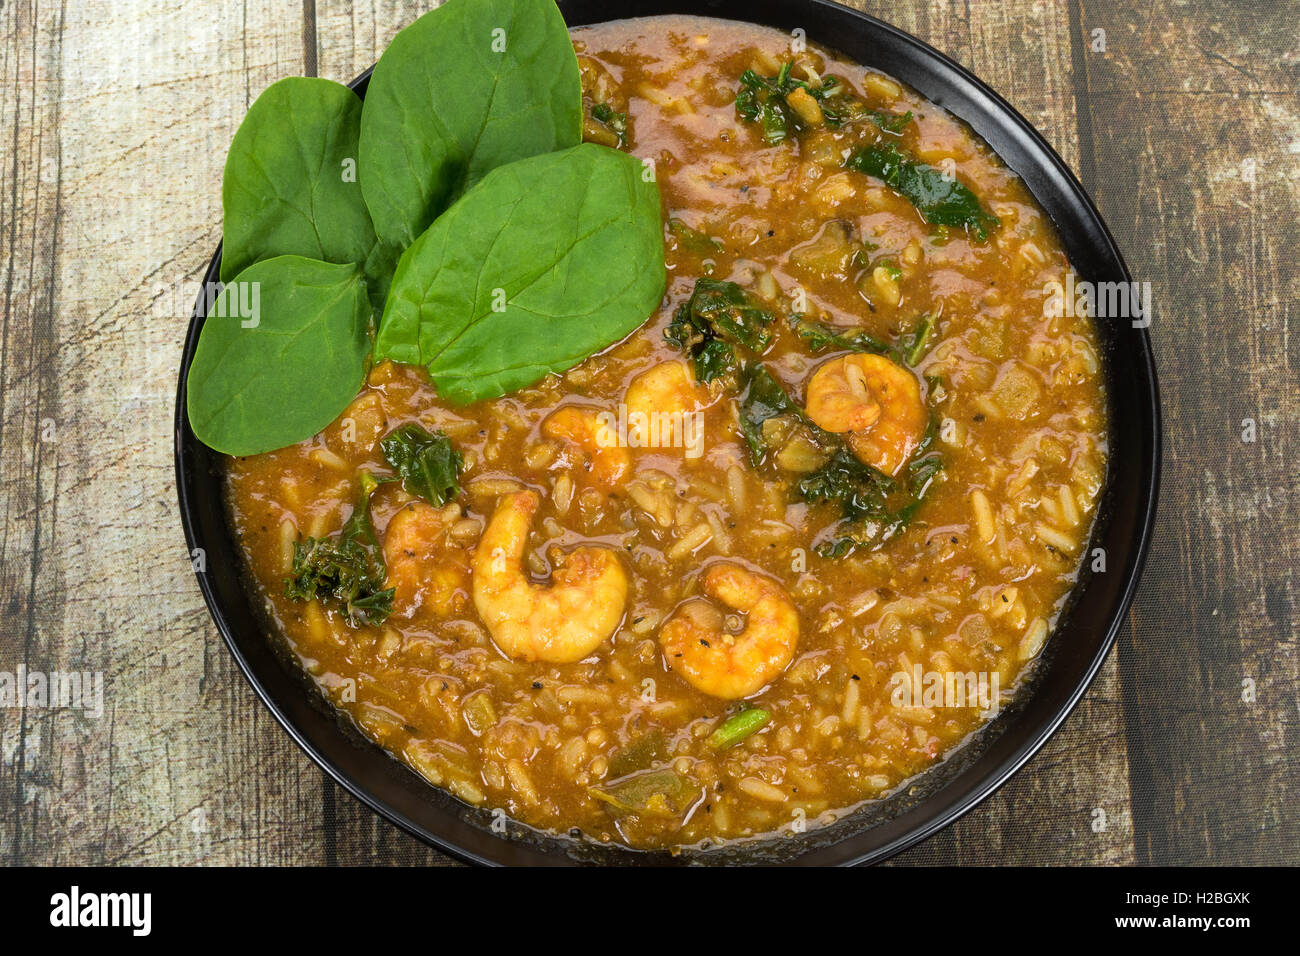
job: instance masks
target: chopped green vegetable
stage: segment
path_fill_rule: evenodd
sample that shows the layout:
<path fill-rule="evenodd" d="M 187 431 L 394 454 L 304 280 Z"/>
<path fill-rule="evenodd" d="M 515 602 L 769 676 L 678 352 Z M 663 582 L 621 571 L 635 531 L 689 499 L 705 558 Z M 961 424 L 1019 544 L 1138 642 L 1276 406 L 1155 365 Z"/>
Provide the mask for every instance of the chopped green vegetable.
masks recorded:
<path fill-rule="evenodd" d="M 733 715 L 723 722 L 708 738 L 708 745 L 715 750 L 723 750 L 736 745 L 759 730 L 770 721 L 771 715 L 767 710 L 755 707 L 747 709 Z"/>
<path fill-rule="evenodd" d="M 916 329 L 903 342 L 905 352 L 904 356 L 908 365 L 915 367 L 927 351 L 934 334 L 936 326 L 936 317 L 930 313 L 926 313 L 921 319 Z"/>
<path fill-rule="evenodd" d="M 702 790 L 696 782 L 670 769 L 641 772 L 600 787 L 589 787 L 588 792 L 595 798 L 607 804 L 616 812 L 664 818 L 680 818 L 702 795 Z"/>
<path fill-rule="evenodd" d="M 762 364 L 754 363 L 746 367 L 742 375 L 743 388 L 739 404 L 739 421 L 742 432 L 749 446 L 751 462 L 755 467 L 760 466 L 769 453 L 775 451 L 776 442 L 771 441 L 772 430 L 763 428 L 767 423 L 786 417 L 802 421 L 802 412 L 793 402 L 780 384 Z"/>
<path fill-rule="evenodd" d="M 648 769 L 658 760 L 662 759 L 666 752 L 667 740 L 662 731 L 655 730 L 646 733 L 636 739 L 612 756 L 609 763 L 608 774 L 611 778 L 619 778 L 635 772 Z"/>
<path fill-rule="evenodd" d="M 689 226 L 679 218 L 673 217 L 668 220 L 669 230 L 678 240 L 682 247 L 695 254 L 704 255 L 714 254 L 722 251 L 724 247 L 720 241 L 708 235 Z"/>
<path fill-rule="evenodd" d="M 767 78 L 761 76 L 752 70 L 747 70 L 740 76 L 740 85 L 735 102 L 738 115 L 747 122 L 757 122 L 762 126 L 764 143 L 775 146 L 785 140 L 800 122 L 797 114 L 791 110 L 785 100 L 789 92 L 804 85 L 790 79 L 791 63 L 784 63 L 775 77 Z"/>
<path fill-rule="evenodd" d="M 801 497 L 810 502 L 839 502 L 844 520 L 815 546 L 816 553 L 824 557 L 840 557 L 858 550 L 877 547 L 902 532 L 914 519 L 943 465 L 942 457 L 930 451 L 934 430 L 932 425 L 905 468 L 906 480 L 901 482 L 858 460 L 846 446 L 840 446 L 826 465 L 797 484 Z"/>
<path fill-rule="evenodd" d="M 965 228 L 982 240 L 987 238 L 989 228 L 999 224 L 998 218 L 985 210 L 973 192 L 961 182 L 928 165 L 910 160 L 892 143 L 862 148 L 853 152 L 845 162 L 845 167 L 880 179 L 909 200 L 928 223 Z"/>
<path fill-rule="evenodd" d="M 395 430 L 381 440 L 381 447 L 385 458 L 401 479 L 404 489 L 410 494 L 423 499 L 433 505 L 440 506 L 454 498 L 460 491 L 457 480 L 463 461 L 461 454 L 453 448 L 449 438 L 442 432 L 430 433 L 417 423 L 408 423 Z"/>
<path fill-rule="evenodd" d="M 824 76 L 816 83 L 796 79 L 791 76 L 792 63 L 783 63 L 776 76 L 764 77 L 752 70 L 747 70 L 742 74 L 735 102 L 738 115 L 747 122 L 758 122 L 762 128 L 764 142 L 768 145 L 777 145 L 791 136 L 807 131 L 810 127 L 806 120 L 788 103 L 788 97 L 797 90 L 801 90 L 817 102 L 826 126 L 835 129 L 860 120 L 869 120 L 884 132 L 897 136 L 913 118 L 912 113 L 894 114 L 872 109 L 852 93 L 844 81 L 833 75 Z"/>
<path fill-rule="evenodd" d="M 386 571 L 369 512 L 369 499 L 379 482 L 366 471 L 360 473 L 359 490 L 352 514 L 339 534 L 325 538 L 307 538 L 295 543 L 291 576 L 285 580 L 285 597 L 299 601 L 330 597 L 341 603 L 345 617 L 351 626 L 382 624 L 391 612 L 395 588 L 383 588 Z"/>
<path fill-rule="evenodd" d="M 899 135 L 913 119 L 913 115 L 911 111 L 901 114 L 894 114 L 878 110 L 869 110 L 867 116 L 881 131 L 895 135 Z"/>
<path fill-rule="evenodd" d="M 627 118 L 625 113 L 616 111 L 606 103 L 594 103 L 591 108 L 591 115 L 593 119 L 603 125 L 617 136 L 619 146 L 624 147 L 627 143 L 626 137 L 627 131 Z"/>
<path fill-rule="evenodd" d="M 813 353 L 831 350 L 848 351 L 883 355 L 895 360 L 899 354 L 896 347 L 879 339 L 862 329 L 839 329 L 825 323 L 805 319 L 796 313 L 789 318 L 790 327 L 808 346 Z"/>
<path fill-rule="evenodd" d="M 733 282 L 702 278 L 697 280 L 690 298 L 678 308 L 665 334 L 667 340 L 692 355 L 697 381 L 709 382 L 739 368 L 734 346 L 739 346 L 760 355 L 771 345 L 772 333 L 768 327 L 773 320 L 772 314 L 752 301 L 740 286 Z"/>
<path fill-rule="evenodd" d="M 813 474 L 801 480 L 797 487 L 803 499 L 813 503 L 838 502 L 842 506 L 844 517 L 851 520 L 885 517 L 888 513 L 886 503 L 888 498 L 897 488 L 895 480 L 874 468 L 859 461 L 847 446 L 841 446 L 826 465 Z"/>

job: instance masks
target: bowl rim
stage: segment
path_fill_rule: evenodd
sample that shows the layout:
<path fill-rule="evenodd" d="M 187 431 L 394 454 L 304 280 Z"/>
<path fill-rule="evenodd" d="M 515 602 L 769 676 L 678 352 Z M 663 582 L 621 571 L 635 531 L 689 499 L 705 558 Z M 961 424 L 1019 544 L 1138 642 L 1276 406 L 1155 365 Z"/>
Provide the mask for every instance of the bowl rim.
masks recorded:
<path fill-rule="evenodd" d="M 1137 491 L 1137 528 L 1121 591 L 1108 612 L 1106 627 L 1093 655 L 1062 704 L 974 784 L 889 841 L 864 850 L 853 848 L 869 830 L 802 853 L 793 863 L 848 865 L 881 861 L 924 840 L 955 822 L 998 790 L 1036 754 L 1073 711 L 1096 677 L 1128 616 L 1150 548 L 1158 500 L 1162 457 L 1162 416 L 1152 344 L 1147 328 L 1135 328 L 1142 407 L 1137 410 L 1144 452 Z M 979 97 L 988 119 L 1010 124 L 1009 131 L 1084 215 L 1101 258 L 1111 263 L 1126 282 L 1133 277 L 1106 223 L 1082 184 L 1043 136 L 999 94 L 964 67 L 925 42 L 869 14 L 825 0 L 762 0 L 744 5 L 735 0 L 708 0 L 693 4 L 679 0 L 629 0 L 622 5 L 637 11 L 608 17 L 603 6 L 593 0 L 557 0 L 571 28 L 644 16 L 679 14 L 718 18 L 776 28 L 776 21 L 811 9 L 853 21 L 853 29 L 880 36 L 935 69 L 939 84 Z M 208 572 L 196 569 L 196 577 L 208 612 L 239 669 L 260 700 L 295 743 L 324 772 L 368 808 L 416 838 L 463 862 L 485 865 L 519 862 L 547 865 L 579 862 L 570 858 L 496 837 L 466 841 L 464 829 L 474 825 L 462 820 L 451 836 L 427 826 L 373 793 L 368 785 L 343 768 L 294 720 L 240 646 L 222 600 Z M 190 456 L 195 447 L 206 451 L 190 429 L 186 414 L 186 381 L 204 319 L 202 291 L 188 322 L 179 370 L 175 416 L 174 456 L 178 501 L 188 552 L 210 548 L 199 523 L 194 483 L 203 467 Z M 222 247 L 219 243 L 204 275 L 203 290 L 218 281 Z M 584 5 L 597 7 L 597 18 L 581 23 L 572 22 L 566 9 Z M 374 66 L 346 85 L 363 92 Z M 987 140 L 973 118 L 949 111 Z M 406 766 L 374 744 L 368 746 L 403 770 Z M 1021 169 L 1014 169 L 1040 204 L 1042 200 Z M 809 36 L 810 41 L 835 50 L 837 44 Z M 1109 399 L 1112 386 L 1109 370 L 1103 377 Z M 1086 582 L 1076 584 L 1071 595 L 1086 592 Z M 617 847 L 630 857 L 646 851 Z M 931 93 L 920 91 L 931 101 L 949 109 Z M 1108 462 L 1106 486 L 1115 481 Z M 942 796 L 949 785 L 945 783 L 933 796 Z"/>

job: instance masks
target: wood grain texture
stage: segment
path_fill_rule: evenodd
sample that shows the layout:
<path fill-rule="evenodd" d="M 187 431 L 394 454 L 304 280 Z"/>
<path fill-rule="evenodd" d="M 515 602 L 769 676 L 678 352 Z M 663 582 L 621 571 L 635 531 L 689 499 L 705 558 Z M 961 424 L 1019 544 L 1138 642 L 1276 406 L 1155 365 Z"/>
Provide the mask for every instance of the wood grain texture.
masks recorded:
<path fill-rule="evenodd" d="M 106 705 L 98 719 L 76 709 L 0 710 L 0 860 L 16 863 L 449 863 L 343 793 L 302 755 L 255 700 L 210 623 L 195 584 L 176 515 L 170 425 L 181 340 L 198 281 L 219 236 L 221 166 L 233 132 L 255 96 L 278 77 L 303 73 L 347 81 L 371 65 L 396 31 L 433 4 L 411 0 L 71 1 L 13 0 L 0 4 L 0 670 L 102 670 Z M 1300 401 L 1294 303 L 1300 293 L 1291 237 L 1300 207 L 1300 106 L 1295 3 L 1008 0 L 963 3 L 882 1 L 855 4 L 933 44 L 984 78 L 1040 129 L 1093 192 L 1138 278 L 1153 281 L 1166 422 L 1165 480 L 1156 545 L 1130 626 L 1081 706 L 1030 765 L 981 807 L 896 863 L 1300 862 L 1300 829 L 1290 808 L 1300 786 L 1296 587 L 1300 526 L 1293 468 Z M 1240 440 L 1246 418 L 1256 421 L 1256 441 Z M 1243 680 L 1254 680 L 1255 702 L 1242 702 Z"/>
<path fill-rule="evenodd" d="M 1153 282 L 1157 315 L 1151 328 L 1161 372 L 1167 442 L 1161 511 L 1150 566 L 1127 634 L 1120 643 L 1136 859 L 1143 863 L 1297 862 L 1300 826 L 1290 808 L 1300 786 L 1296 741 L 1300 733 L 1300 663 L 1297 659 L 1295 568 L 1300 565 L 1300 507 L 1292 463 L 1300 447 L 1300 341 L 1295 338 L 1299 281 L 1292 233 L 1300 211 L 1300 97 L 1296 92 L 1300 37 L 1278 19 L 1282 6 L 1215 3 L 1181 8 L 1177 20 L 1154 19 L 1135 31 L 1120 12 L 1089 5 L 1086 21 L 1108 31 L 1107 55 L 1089 58 L 1079 86 L 1092 118 L 1097 200 L 1138 277 Z M 1254 682 L 1254 701 L 1242 700 L 1246 681 Z"/>

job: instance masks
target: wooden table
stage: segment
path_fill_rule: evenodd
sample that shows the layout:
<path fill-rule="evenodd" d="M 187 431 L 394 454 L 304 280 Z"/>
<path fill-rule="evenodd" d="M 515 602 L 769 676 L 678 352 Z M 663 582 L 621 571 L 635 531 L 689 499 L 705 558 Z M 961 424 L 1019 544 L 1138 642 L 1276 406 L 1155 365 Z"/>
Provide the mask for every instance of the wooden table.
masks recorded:
<path fill-rule="evenodd" d="M 102 670 L 106 684 L 102 717 L 74 709 L 0 710 L 0 860 L 16 863 L 449 863 L 360 806 L 301 754 L 256 700 L 212 627 L 199 595 L 178 522 L 172 467 L 172 413 L 181 341 L 197 282 L 219 237 L 221 167 L 234 130 L 258 92 L 280 76 L 307 73 L 346 81 L 372 63 L 394 33 L 430 4 L 400 0 L 208 0 L 11 0 L 0 5 L 0 670 Z M 1296 3 L 1037 0 L 894 0 L 860 5 L 952 55 L 1001 92 L 1046 135 L 1095 196 L 1137 276 L 1155 285 L 1154 339 L 1163 387 L 1166 443 L 1163 492 L 1155 544 L 1135 609 L 1102 673 L 1073 717 L 1021 774 L 961 822 L 898 858 L 898 863 L 1300 863 L 1300 715 L 1296 568 L 1300 561 L 1300 494 L 1297 483 L 1300 346 L 1295 232 L 1300 206 L 1300 58 Z"/>

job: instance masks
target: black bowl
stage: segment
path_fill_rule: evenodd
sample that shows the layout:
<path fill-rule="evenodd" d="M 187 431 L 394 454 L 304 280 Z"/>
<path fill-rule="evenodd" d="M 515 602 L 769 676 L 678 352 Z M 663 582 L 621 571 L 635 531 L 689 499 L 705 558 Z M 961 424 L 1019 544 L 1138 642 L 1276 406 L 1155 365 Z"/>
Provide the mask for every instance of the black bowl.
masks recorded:
<path fill-rule="evenodd" d="M 203 321 L 202 296 L 190 324 L 181 365 L 176 418 L 175 451 L 180 508 L 189 548 L 205 550 L 206 570 L 198 574 L 200 588 L 221 634 L 257 694 L 299 745 L 338 782 L 364 803 L 417 837 L 466 861 L 502 864 L 632 863 L 793 863 L 822 865 L 878 861 L 942 829 L 994 791 L 1035 753 L 1071 711 L 1103 662 L 1131 603 L 1145 557 L 1155 512 L 1160 462 L 1160 415 L 1150 338 L 1125 319 L 1098 322 L 1110 414 L 1108 475 L 1090 548 L 1105 548 L 1107 571 L 1084 574 L 1062 619 L 1011 706 L 943 762 L 892 794 L 827 827 L 788 837 L 675 856 L 592 844 L 545 834 L 511 823 L 505 836 L 493 834 L 489 815 L 437 790 L 344 724 L 296 668 L 280 659 L 250 603 L 222 501 L 222 457 L 203 446 L 189 428 L 185 414 L 185 381 Z M 1077 180 L 1041 136 L 999 96 L 957 64 L 918 40 L 876 19 L 823 0 L 627 0 L 615 6 L 596 0 L 559 0 L 571 27 L 624 17 L 679 13 L 744 20 L 787 30 L 802 28 L 809 39 L 898 78 L 969 124 L 1023 180 L 1054 223 L 1079 278 L 1096 282 L 1128 282 L 1131 277 L 1107 228 Z M 218 280 L 219 248 L 205 279 Z M 369 73 L 352 84 L 364 95 Z"/>

